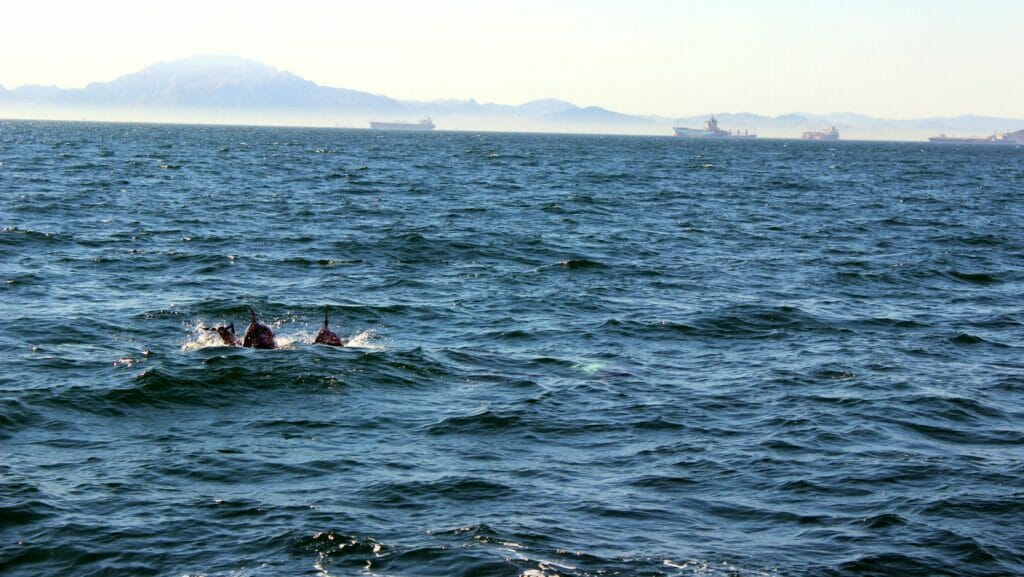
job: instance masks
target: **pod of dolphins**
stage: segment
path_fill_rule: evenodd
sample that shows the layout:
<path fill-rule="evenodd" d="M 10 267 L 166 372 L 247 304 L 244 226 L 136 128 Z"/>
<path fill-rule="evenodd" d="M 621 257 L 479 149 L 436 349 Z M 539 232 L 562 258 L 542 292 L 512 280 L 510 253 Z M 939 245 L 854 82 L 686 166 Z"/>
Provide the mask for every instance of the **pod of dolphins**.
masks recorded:
<path fill-rule="evenodd" d="M 250 306 L 251 321 L 242 339 L 235 335 L 234 323 L 213 327 L 200 327 L 204 330 L 217 332 L 224 343 L 229 346 L 238 346 L 257 349 L 275 349 L 276 345 L 273 332 L 270 327 L 259 321 L 255 310 Z M 345 346 L 346 341 L 330 330 L 327 308 L 325 306 L 324 324 L 316 336 L 314 343 L 332 346 Z"/>

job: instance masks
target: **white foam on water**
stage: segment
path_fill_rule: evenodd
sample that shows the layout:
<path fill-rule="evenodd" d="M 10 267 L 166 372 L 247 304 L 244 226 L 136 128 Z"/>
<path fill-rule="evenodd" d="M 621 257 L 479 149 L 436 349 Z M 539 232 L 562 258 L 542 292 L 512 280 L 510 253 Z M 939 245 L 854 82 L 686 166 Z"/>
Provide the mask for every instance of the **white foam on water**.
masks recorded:
<path fill-rule="evenodd" d="M 274 340 L 275 344 L 278 349 L 294 349 L 297 345 L 306 344 L 313 341 L 307 336 L 307 333 L 291 334 L 285 334 L 275 331 L 274 336 Z"/>
<path fill-rule="evenodd" d="M 586 361 L 575 364 L 574 368 L 578 369 L 588 375 L 594 375 L 607 366 L 608 363 L 601 361 Z"/>
<path fill-rule="evenodd" d="M 191 335 L 181 346 L 181 350 L 187 352 L 215 346 L 223 347 L 226 346 L 217 332 L 203 330 L 204 327 L 218 326 L 198 321 L 191 326 Z"/>
<path fill-rule="evenodd" d="M 366 329 L 348 338 L 345 348 L 357 348 L 369 350 L 384 350 L 385 346 L 381 343 L 373 341 L 380 336 L 377 332 L 372 329 Z"/>

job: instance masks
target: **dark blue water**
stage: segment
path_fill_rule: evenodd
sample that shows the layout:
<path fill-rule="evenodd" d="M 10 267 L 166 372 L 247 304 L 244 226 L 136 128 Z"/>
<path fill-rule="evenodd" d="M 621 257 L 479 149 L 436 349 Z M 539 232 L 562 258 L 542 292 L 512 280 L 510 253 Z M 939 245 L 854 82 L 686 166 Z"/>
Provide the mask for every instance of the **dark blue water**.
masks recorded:
<path fill-rule="evenodd" d="M 699 142 L 654 138 L 6 122 L 0 126 L 0 569 L 4 576 L 72 575 L 249 576 L 346 575 L 427 576 L 1024 575 L 1024 149 L 871 143 Z M 219 347 L 199 326 L 232 322 L 244 329 L 250 304 L 276 330 L 281 350 Z M 326 304 L 346 349 L 311 344 Z"/>

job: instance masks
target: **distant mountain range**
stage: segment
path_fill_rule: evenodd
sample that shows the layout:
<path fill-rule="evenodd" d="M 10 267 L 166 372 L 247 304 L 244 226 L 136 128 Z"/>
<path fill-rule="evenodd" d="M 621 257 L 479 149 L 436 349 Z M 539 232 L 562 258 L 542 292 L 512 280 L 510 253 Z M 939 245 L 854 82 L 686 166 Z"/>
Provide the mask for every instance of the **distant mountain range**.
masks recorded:
<path fill-rule="evenodd" d="M 623 114 L 595 106 L 581 107 L 563 100 L 545 99 L 518 105 L 482 104 L 474 100 L 404 101 L 351 89 L 324 87 L 293 74 L 248 59 L 226 56 L 205 56 L 156 64 L 106 83 L 92 83 L 81 90 L 42 86 L 25 86 L 9 90 L 0 85 L 0 118 L 35 118 L 214 123 L 277 124 L 325 126 L 367 127 L 370 120 L 416 120 L 429 115 L 440 129 L 671 135 L 674 124 L 699 128 L 710 114 L 680 119 Z M 844 139 L 894 139 L 917 140 L 940 133 L 960 135 L 981 135 L 1024 129 L 1024 120 L 967 115 L 954 117 L 905 120 L 881 119 L 850 113 L 826 114 L 793 113 L 775 117 L 715 112 L 723 129 L 749 130 L 763 137 L 798 138 L 802 131 L 836 126 Z"/>

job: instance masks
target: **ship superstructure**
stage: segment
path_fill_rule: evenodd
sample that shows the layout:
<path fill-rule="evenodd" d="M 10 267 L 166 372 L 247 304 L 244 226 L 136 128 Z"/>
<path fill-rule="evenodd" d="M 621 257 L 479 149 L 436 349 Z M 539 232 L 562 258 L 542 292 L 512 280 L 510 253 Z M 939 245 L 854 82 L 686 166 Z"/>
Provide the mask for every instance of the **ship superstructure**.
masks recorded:
<path fill-rule="evenodd" d="M 677 126 L 673 128 L 676 136 L 686 138 L 728 138 L 751 139 L 756 138 L 756 134 L 752 134 L 745 130 L 742 134 L 738 131 L 726 130 L 719 128 L 717 119 L 713 115 L 705 124 L 704 129 L 696 129 Z"/>
<path fill-rule="evenodd" d="M 833 125 L 828 131 L 807 131 L 803 132 L 801 138 L 805 140 L 832 141 L 836 141 L 839 140 L 839 132 Z"/>
<path fill-rule="evenodd" d="M 432 130 L 436 127 L 428 116 L 416 123 L 408 122 L 388 122 L 370 121 L 370 128 L 377 130 L 395 130 L 418 131 L 427 131 Z"/>
<path fill-rule="evenodd" d="M 934 137 L 929 137 L 929 141 L 935 143 L 960 144 L 984 144 L 1007 145 L 1017 145 L 1024 144 L 1024 130 L 1020 130 L 1012 133 L 995 133 L 987 137 L 948 137 L 944 134 Z"/>

